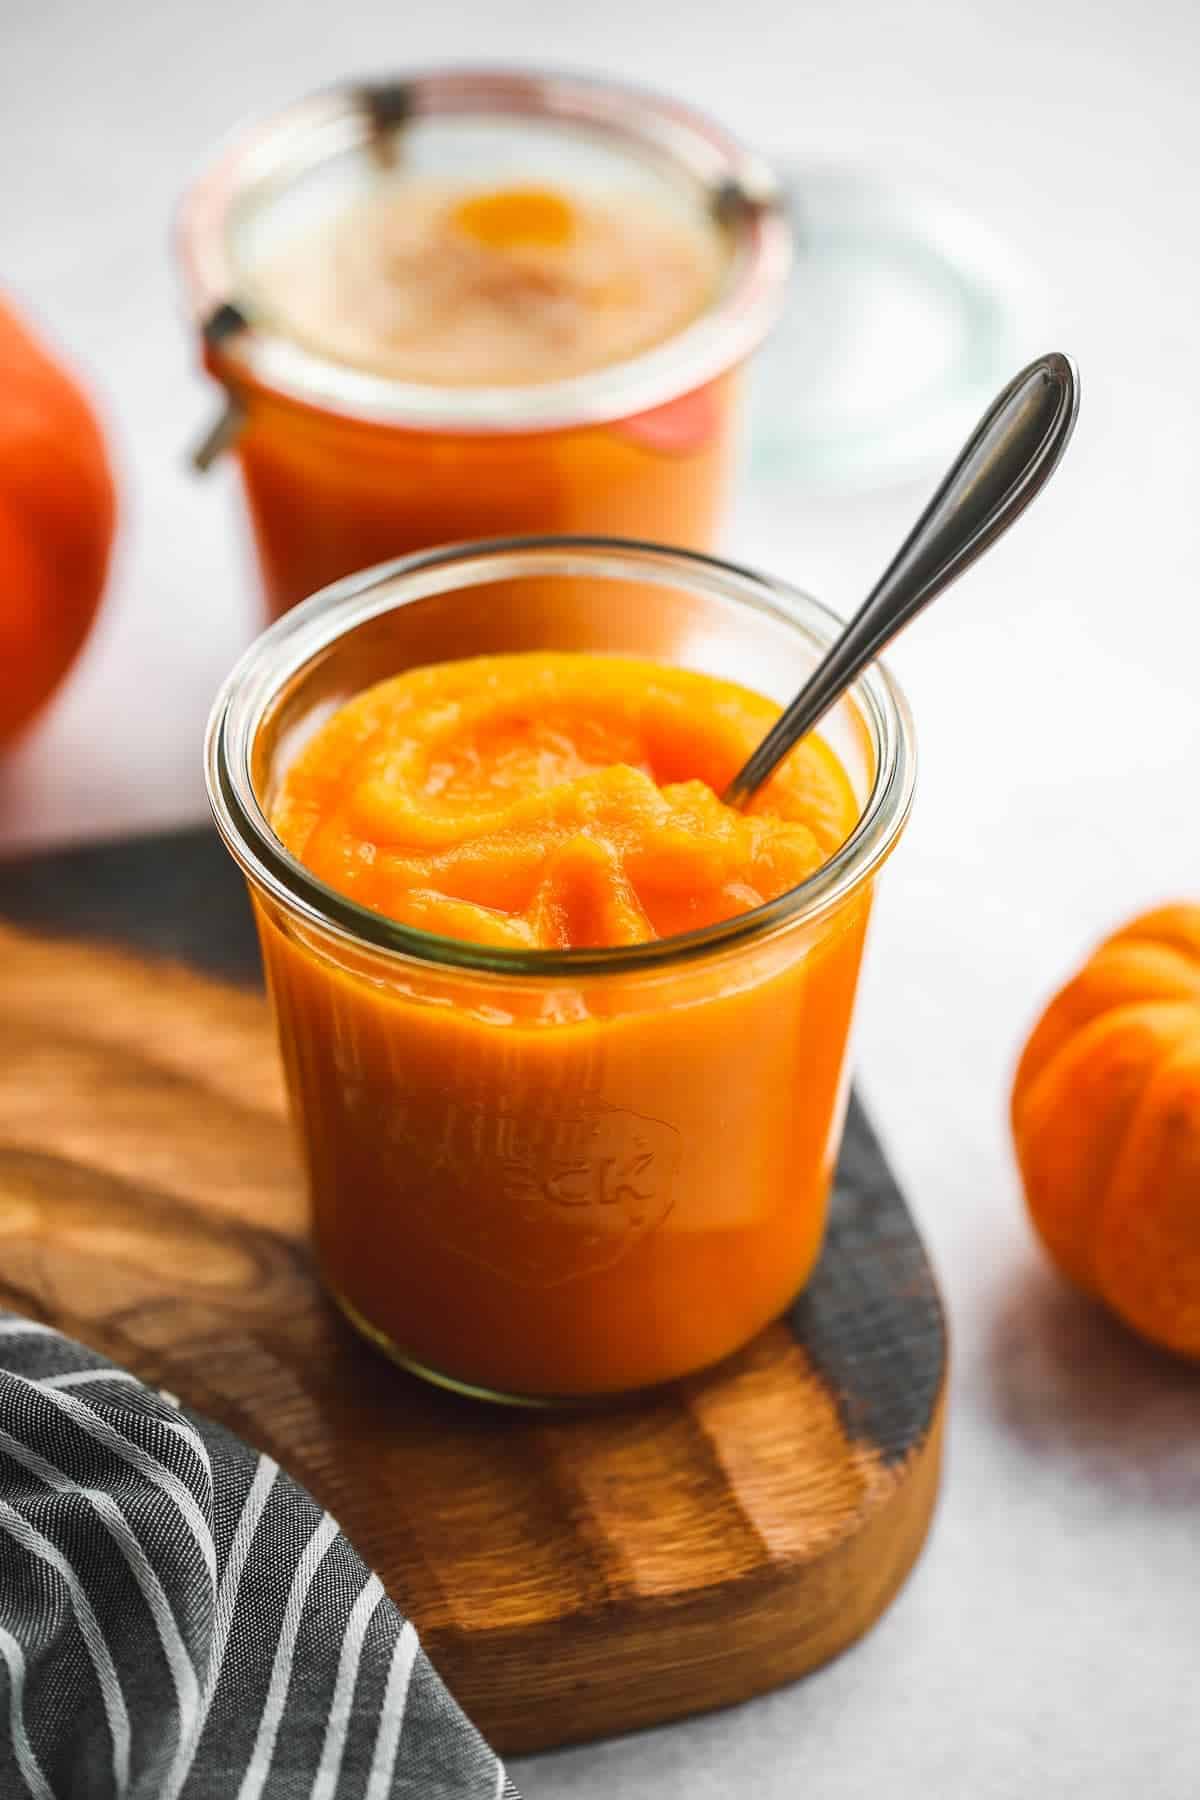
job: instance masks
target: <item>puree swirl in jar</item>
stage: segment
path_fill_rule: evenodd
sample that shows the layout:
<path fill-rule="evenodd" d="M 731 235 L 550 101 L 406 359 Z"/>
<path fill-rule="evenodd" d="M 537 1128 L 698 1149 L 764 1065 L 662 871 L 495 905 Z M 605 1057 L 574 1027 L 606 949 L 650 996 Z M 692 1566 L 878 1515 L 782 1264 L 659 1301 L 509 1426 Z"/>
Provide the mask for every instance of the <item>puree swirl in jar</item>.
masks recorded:
<path fill-rule="evenodd" d="M 885 671 L 871 670 L 790 755 L 745 813 L 719 797 L 838 630 L 817 601 L 710 559 L 605 539 L 464 545 L 345 584 L 262 637 L 227 685 L 210 727 L 208 777 L 215 818 L 250 885 L 309 1205 L 315 1268 L 355 1327 L 408 1369 L 470 1392 L 535 1404 L 631 1392 L 711 1367 L 784 1317 L 818 1262 L 849 1088 L 848 1034 L 877 873 L 902 832 L 913 787 L 912 728 Z M 747 1350 L 746 1372 L 794 1346 L 780 1323 L 771 1347 Z"/>
<path fill-rule="evenodd" d="M 410 667 L 341 701 L 275 775 L 267 814 L 285 848 L 328 887 L 415 933 L 393 953 L 379 954 L 352 932 L 334 938 L 259 901 L 264 957 L 310 1188 L 315 1246 L 323 1278 L 355 1324 L 405 1364 L 449 1382 L 505 1396 L 595 1395 L 653 1384 L 719 1360 L 784 1311 L 818 1256 L 846 1085 L 846 1038 L 871 894 L 865 886 L 798 930 L 786 924 L 729 952 L 672 957 L 679 935 L 745 913 L 794 889 L 826 863 L 855 829 L 860 803 L 838 756 L 816 735 L 799 744 L 745 814 L 718 797 L 780 709 L 730 680 L 638 657 L 565 648 L 480 655 Z M 660 948 L 646 969 L 620 962 L 620 952 Z M 587 954 L 606 947 L 619 959 L 598 972 Z"/>
<path fill-rule="evenodd" d="M 815 735 L 803 740 L 746 814 L 724 805 L 718 794 L 778 715 L 777 705 L 717 677 L 625 657 L 556 651 L 479 657 L 412 670 L 368 689 L 327 720 L 287 773 L 271 819 L 286 848 L 323 880 L 363 905 L 418 929 L 518 950 L 591 948 L 644 942 L 703 927 L 776 898 L 815 872 L 848 836 L 859 810 L 849 782 L 831 750 Z"/>

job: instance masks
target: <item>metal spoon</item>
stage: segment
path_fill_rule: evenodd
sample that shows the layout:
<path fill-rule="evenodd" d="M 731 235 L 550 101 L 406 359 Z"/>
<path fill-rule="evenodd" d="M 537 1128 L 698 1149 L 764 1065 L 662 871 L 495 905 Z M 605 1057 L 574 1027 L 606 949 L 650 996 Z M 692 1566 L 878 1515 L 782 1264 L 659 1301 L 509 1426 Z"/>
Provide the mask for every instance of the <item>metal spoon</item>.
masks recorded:
<path fill-rule="evenodd" d="M 743 807 L 798 741 L 813 728 L 861 672 L 918 612 L 974 562 L 1014 521 L 1049 479 L 1069 442 L 1079 410 L 1079 380 L 1073 361 L 1062 353 L 1051 353 L 1034 361 L 1008 384 L 981 420 L 901 548 L 862 605 L 783 714 L 730 783 L 723 797 L 730 806 Z"/>

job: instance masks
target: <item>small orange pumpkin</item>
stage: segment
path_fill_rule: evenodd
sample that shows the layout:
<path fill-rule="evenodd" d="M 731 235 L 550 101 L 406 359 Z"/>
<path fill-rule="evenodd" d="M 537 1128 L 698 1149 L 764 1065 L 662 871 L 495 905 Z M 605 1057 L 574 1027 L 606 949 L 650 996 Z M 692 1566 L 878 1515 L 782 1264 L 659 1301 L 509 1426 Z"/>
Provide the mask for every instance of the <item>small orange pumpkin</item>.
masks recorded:
<path fill-rule="evenodd" d="M 1134 1329 L 1169 1350 L 1200 1359 L 1200 905 L 1181 904 L 1146 913 L 1106 940 L 1051 1003 L 1033 1032 L 1016 1071 L 1011 1120 L 1031 1217 L 1055 1262 L 1071 1281 L 1105 1303 Z"/>
<path fill-rule="evenodd" d="M 102 432 L 92 409 L 77 383 L 0 298 L 0 746 L 17 734 L 56 688 L 85 640 L 103 590 L 115 526 L 115 489 Z"/>

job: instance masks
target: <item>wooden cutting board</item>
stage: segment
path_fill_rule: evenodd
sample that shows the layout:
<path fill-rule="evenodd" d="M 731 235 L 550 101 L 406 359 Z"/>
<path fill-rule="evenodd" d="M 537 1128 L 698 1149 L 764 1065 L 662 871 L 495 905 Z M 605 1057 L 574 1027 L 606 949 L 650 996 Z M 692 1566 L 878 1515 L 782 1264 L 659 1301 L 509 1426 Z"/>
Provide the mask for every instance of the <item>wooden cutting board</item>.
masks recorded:
<path fill-rule="evenodd" d="M 938 1477 L 946 1350 L 941 1306 L 923 1248 L 860 1108 L 853 1106 L 822 1265 L 790 1315 L 722 1369 L 639 1402 L 574 1416 L 523 1415 L 475 1405 L 425 1388 L 361 1346 L 315 1286 L 304 1240 L 304 1205 L 247 906 L 237 876 L 213 836 L 199 832 L 0 865 L 0 960 L 0 1304 L 61 1327 L 272 1453 L 328 1507 L 418 1626 L 448 1685 L 498 1749 L 511 1753 L 626 1730 L 742 1699 L 793 1678 L 840 1652 L 879 1617 L 910 1569 L 928 1529 Z"/>

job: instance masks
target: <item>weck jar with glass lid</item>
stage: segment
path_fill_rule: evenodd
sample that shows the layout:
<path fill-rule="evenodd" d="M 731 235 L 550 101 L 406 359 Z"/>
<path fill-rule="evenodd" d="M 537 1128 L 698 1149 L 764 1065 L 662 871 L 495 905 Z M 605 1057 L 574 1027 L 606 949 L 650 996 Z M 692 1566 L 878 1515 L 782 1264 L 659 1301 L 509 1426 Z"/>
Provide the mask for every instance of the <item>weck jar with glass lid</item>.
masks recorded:
<path fill-rule="evenodd" d="M 739 374 L 780 307 L 790 256 L 789 231 L 768 170 L 721 128 L 684 106 L 621 84 L 533 72 L 446 69 L 379 84 L 337 86 L 286 109 L 234 144 L 187 193 L 180 218 L 179 257 L 206 367 L 226 391 L 223 414 L 197 456 L 202 464 L 229 447 L 240 465 L 270 614 L 359 568 L 433 544 L 514 532 L 607 533 L 712 549 L 735 456 Z"/>

